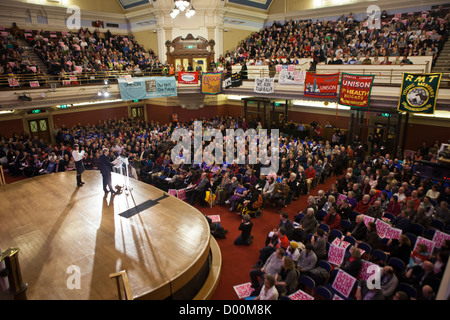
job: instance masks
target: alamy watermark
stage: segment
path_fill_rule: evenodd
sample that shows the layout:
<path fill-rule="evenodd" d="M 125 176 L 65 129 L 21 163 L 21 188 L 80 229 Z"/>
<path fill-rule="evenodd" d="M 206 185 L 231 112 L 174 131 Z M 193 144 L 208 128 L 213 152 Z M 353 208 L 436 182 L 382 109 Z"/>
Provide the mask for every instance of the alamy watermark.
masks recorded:
<path fill-rule="evenodd" d="M 381 289 L 381 277 L 382 269 L 380 266 L 376 265 L 369 265 L 367 269 L 367 274 L 369 274 L 369 275 L 366 281 L 367 288 L 370 290 L 377 289 Z"/>
<path fill-rule="evenodd" d="M 182 128 L 178 128 L 174 130 L 171 137 L 173 141 L 177 143 L 171 152 L 171 159 L 174 164 L 201 164 L 205 163 L 208 165 L 217 164 L 221 165 L 224 164 L 224 143 L 225 145 L 225 163 L 230 164 L 234 163 L 239 164 L 261 164 L 261 174 L 266 175 L 277 173 L 279 166 L 279 129 L 272 129 L 269 137 L 267 133 L 267 129 L 259 129 L 258 132 L 254 129 L 249 129 L 245 131 L 242 129 L 227 129 L 225 137 L 219 129 L 209 128 L 203 130 L 202 121 L 195 121 L 193 134 L 188 129 Z M 194 151 L 192 156 L 192 142 Z M 209 142 L 204 148 L 204 143 Z M 248 144 L 248 153 L 246 146 Z"/>
<path fill-rule="evenodd" d="M 66 273 L 69 274 L 68 279 L 67 277 L 66 284 L 67 288 L 71 290 L 76 289 L 81 289 L 81 270 L 78 266 L 74 265 L 71 265 L 66 269 Z"/>
<path fill-rule="evenodd" d="M 77 30 L 81 28 L 81 8 L 75 5 L 69 5 L 67 9 L 66 13 L 70 15 L 66 21 L 66 27 L 70 30 Z"/>

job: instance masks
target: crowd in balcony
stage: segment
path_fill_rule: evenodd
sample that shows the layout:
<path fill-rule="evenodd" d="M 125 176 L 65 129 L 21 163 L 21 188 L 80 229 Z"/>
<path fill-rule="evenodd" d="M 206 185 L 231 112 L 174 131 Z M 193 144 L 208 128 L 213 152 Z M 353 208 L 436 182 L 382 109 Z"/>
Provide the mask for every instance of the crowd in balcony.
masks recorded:
<path fill-rule="evenodd" d="M 97 29 L 91 30 L 88 28 L 81 28 L 76 32 L 71 32 L 52 33 L 57 37 L 53 39 L 46 36 L 40 31 L 28 38 L 28 42 L 46 65 L 48 67 L 49 73 L 54 75 L 79 73 L 77 68 L 81 67 L 81 71 L 91 73 L 111 71 L 126 71 L 130 73 L 140 73 L 147 70 L 156 69 L 162 66 L 157 57 L 151 49 L 147 51 L 131 36 L 114 35 L 108 30 L 105 32 L 101 32 Z"/>
<path fill-rule="evenodd" d="M 366 16 L 358 22 L 352 13 L 342 15 L 334 21 L 321 20 L 289 20 L 283 24 L 277 21 L 258 32 L 252 34 L 242 41 L 234 51 L 225 53 L 223 60 L 225 64 L 251 63 L 255 65 L 262 64 L 297 64 L 300 58 L 312 58 L 317 63 L 329 61 L 336 63 L 362 64 L 365 56 L 378 57 L 378 63 L 382 63 L 384 57 L 403 56 L 433 56 L 434 62 L 448 37 L 449 10 L 441 7 L 429 12 L 418 12 L 398 14 L 387 14 L 385 10 L 378 19 L 379 25 L 370 22 Z"/>
<path fill-rule="evenodd" d="M 39 76 L 48 75 L 58 76 L 56 79 L 64 79 L 71 75 L 90 74 L 97 74 L 113 71 L 137 75 L 147 72 L 161 74 L 164 65 L 151 49 L 146 51 L 132 36 L 114 35 L 108 30 L 102 33 L 97 29 L 81 28 L 77 31 L 59 32 L 53 31 L 23 30 L 15 22 L 11 27 L 3 29 L 0 39 L 0 73 L 12 77 L 23 75 L 35 76 L 34 78 L 39 81 Z M 47 70 L 40 70 L 39 66 L 20 44 L 19 39 L 24 39 L 36 54 L 45 66 Z M 34 80 L 29 76 L 27 79 Z"/>
<path fill-rule="evenodd" d="M 329 248 L 323 244 L 337 237 L 353 242 L 354 248 L 365 243 L 366 256 L 361 256 L 352 248 L 340 268 L 357 279 L 362 267 L 361 259 L 367 259 L 389 271 L 389 279 L 413 289 L 413 293 L 398 289 L 396 285 L 388 291 L 378 290 L 376 297 L 384 299 L 396 299 L 397 295 L 408 298 L 423 299 L 434 299 L 448 259 L 449 241 L 445 241 L 440 248 L 430 252 L 423 246 L 413 246 L 419 236 L 431 239 L 436 231 L 449 232 L 450 220 L 450 186 L 442 181 L 437 181 L 415 174 L 414 167 L 418 159 L 436 160 L 439 141 L 429 147 L 425 142 L 417 151 L 416 156 L 399 159 L 388 154 L 384 148 L 378 148 L 376 139 L 371 140 L 373 147 L 367 150 L 357 137 L 347 144 L 345 140 L 324 141 L 319 131 L 304 139 L 298 139 L 293 136 L 279 135 L 279 170 L 266 176 L 260 173 L 265 164 L 207 163 L 187 165 L 184 160 L 176 164 L 171 153 L 174 143 L 171 139 L 171 132 L 177 127 L 193 132 L 193 121 L 162 124 L 133 119 L 104 120 L 95 125 L 78 125 L 71 128 L 60 127 L 56 135 L 57 145 L 48 145 L 43 140 L 25 134 L 0 139 L 0 159 L 11 175 L 30 175 L 48 174 L 75 169 L 70 151 L 76 142 L 86 152 L 85 165 L 87 169 L 97 170 L 99 154 L 104 147 L 110 148 L 112 158 L 122 155 L 129 158 L 131 176 L 165 190 L 186 190 L 186 200 L 193 205 L 207 205 L 206 191 L 215 196 L 212 205 L 226 207 L 231 212 L 242 215 L 244 223 L 250 223 L 255 211 L 265 212 L 276 209 L 281 215 L 280 224 L 261 247 L 260 258 L 250 271 L 250 278 L 257 294 L 266 292 L 264 288 L 266 276 L 274 276 L 278 295 L 286 297 L 300 287 L 297 277 L 289 278 L 292 283 L 282 282 L 288 270 L 282 269 L 286 259 L 301 275 L 313 279 L 319 286 L 331 283 L 333 275 L 325 268 Z M 249 122 L 242 118 L 218 117 L 210 119 L 201 119 L 204 126 L 223 130 L 227 128 L 256 128 L 261 125 L 255 121 Z M 400 239 L 386 241 L 377 235 L 375 224 L 364 225 L 364 215 L 383 220 L 403 231 Z M 295 206 L 298 197 L 308 197 L 308 207 L 298 209 L 298 215 L 288 217 L 283 212 L 286 207 Z M 236 239 L 235 245 L 252 245 L 251 228 L 247 227 L 244 238 Z M 330 179 L 334 182 L 328 190 L 321 190 L 321 183 Z M 181 150 L 176 159 L 185 159 L 193 150 Z M 362 299 L 374 297 L 358 290 L 353 297 Z M 249 154 L 251 147 L 246 145 L 244 154 Z M 316 197 L 309 193 L 317 190 Z"/>
<path fill-rule="evenodd" d="M 12 77 L 16 75 L 39 75 L 41 72 L 38 66 L 31 56 L 28 54 L 17 40 L 17 37 L 22 35 L 21 30 L 14 24 L 9 30 L 2 30 L 0 36 L 0 75 Z"/>

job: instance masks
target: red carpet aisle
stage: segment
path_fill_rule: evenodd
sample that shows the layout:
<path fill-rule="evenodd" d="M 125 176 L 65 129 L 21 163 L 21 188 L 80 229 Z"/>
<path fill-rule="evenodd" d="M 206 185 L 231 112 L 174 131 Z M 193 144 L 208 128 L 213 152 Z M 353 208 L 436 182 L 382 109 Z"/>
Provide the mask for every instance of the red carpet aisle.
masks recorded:
<path fill-rule="evenodd" d="M 268 233 L 278 226 L 280 218 L 276 208 L 272 209 L 271 207 L 264 209 L 261 218 L 252 218 L 253 225 L 252 234 L 254 237 L 253 244 L 249 246 L 237 246 L 233 243 L 240 233 L 238 229 L 241 221 L 241 217 L 229 211 L 228 207 L 216 205 L 211 208 L 203 208 L 196 206 L 199 210 L 207 215 L 220 215 L 222 226 L 228 230 L 227 239 L 217 239 L 222 255 L 222 272 L 220 281 L 212 300 L 237 300 L 239 299 L 234 290 L 233 286 L 245 283 L 250 281 L 249 272 L 252 266 L 257 262 L 259 255 L 259 250 L 264 246 L 266 237 Z M 304 210 L 307 205 L 307 201 L 308 195 L 303 195 L 297 201 L 293 201 L 290 205 L 282 210 L 288 213 L 289 217 L 292 221 L 297 213 Z M 335 175 L 324 184 L 320 184 L 309 194 L 315 196 L 320 189 L 327 191 L 332 183 L 336 181 Z"/>

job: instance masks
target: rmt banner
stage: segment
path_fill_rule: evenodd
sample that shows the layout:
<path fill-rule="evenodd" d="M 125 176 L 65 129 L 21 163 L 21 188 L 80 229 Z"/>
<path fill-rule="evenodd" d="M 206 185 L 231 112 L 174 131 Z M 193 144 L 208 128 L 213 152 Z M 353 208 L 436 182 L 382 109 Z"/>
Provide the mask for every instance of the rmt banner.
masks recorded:
<path fill-rule="evenodd" d="M 255 79 L 254 90 L 255 93 L 264 93 L 266 94 L 275 92 L 274 91 L 274 78 L 269 78 L 265 77 L 267 78 L 257 78 Z"/>
<path fill-rule="evenodd" d="M 439 86 L 442 75 L 442 73 L 416 74 L 404 73 L 402 82 L 400 98 L 399 99 L 398 111 L 417 113 L 434 114 Z"/>
<path fill-rule="evenodd" d="M 341 80 L 340 90 L 338 103 L 342 105 L 349 106 L 353 108 L 365 109 L 369 109 L 370 96 L 373 82 L 375 75 L 356 75 L 352 74 L 342 73 Z"/>

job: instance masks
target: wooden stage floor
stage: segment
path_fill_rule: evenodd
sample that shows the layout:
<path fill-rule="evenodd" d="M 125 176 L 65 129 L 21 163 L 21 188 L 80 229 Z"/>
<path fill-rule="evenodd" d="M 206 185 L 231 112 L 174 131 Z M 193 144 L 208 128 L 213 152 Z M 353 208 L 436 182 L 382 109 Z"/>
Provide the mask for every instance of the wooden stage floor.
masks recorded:
<path fill-rule="evenodd" d="M 64 172 L 36 177 L 0 187 L 0 247 L 3 251 L 10 247 L 20 248 L 19 257 L 23 281 L 28 283 L 27 298 L 33 300 L 113 300 L 118 298 L 116 281 L 108 275 L 124 269 L 127 273 L 134 298 L 164 299 L 190 281 L 207 260 L 210 250 L 210 232 L 208 223 L 201 212 L 182 201 L 146 183 L 130 179 L 131 193 L 105 197 L 102 188 L 102 179 L 99 171 L 85 171 L 82 179 L 87 183 L 82 187 L 76 187 L 75 172 Z M 70 266 L 78 266 L 80 273 L 80 289 L 72 288 L 78 274 Z M 124 176 L 113 173 L 113 185 L 123 185 Z"/>

